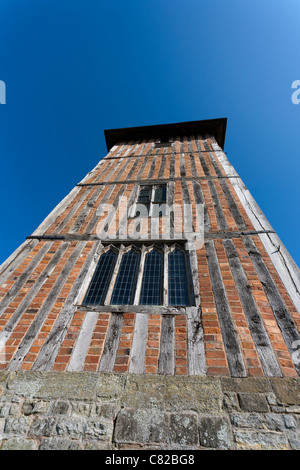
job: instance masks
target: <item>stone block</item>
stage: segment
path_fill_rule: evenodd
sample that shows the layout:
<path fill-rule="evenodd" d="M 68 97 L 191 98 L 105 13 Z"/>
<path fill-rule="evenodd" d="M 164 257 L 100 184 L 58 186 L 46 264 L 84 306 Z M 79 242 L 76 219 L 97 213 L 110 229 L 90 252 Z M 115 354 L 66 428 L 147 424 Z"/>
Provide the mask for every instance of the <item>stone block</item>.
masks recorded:
<path fill-rule="evenodd" d="M 300 450 L 300 432 L 298 431 L 288 431 L 286 434 L 290 445 L 292 450 Z"/>
<path fill-rule="evenodd" d="M 266 422 L 263 414 L 255 413 L 248 413 L 243 412 L 239 413 L 234 413 L 230 414 L 230 419 L 232 426 L 236 427 L 247 428 L 257 429 L 261 429 L 265 428 Z"/>
<path fill-rule="evenodd" d="M 297 429 L 297 424 L 293 416 L 292 415 L 282 414 L 266 413 L 265 415 L 268 428 L 275 431 L 283 431 L 287 429 L 293 430 L 292 429 Z"/>
<path fill-rule="evenodd" d="M 37 441 L 28 439 L 26 439 L 19 437 L 14 437 L 4 441 L 2 445 L 1 450 L 11 450 L 9 451 L 16 450 L 26 451 L 28 450 L 30 451 L 38 449 L 38 445 Z"/>
<path fill-rule="evenodd" d="M 300 405 L 300 380 L 296 378 L 272 378 L 270 380 L 272 387 L 277 399 L 278 403 L 285 405 Z"/>
<path fill-rule="evenodd" d="M 269 410 L 268 404 L 265 395 L 256 393 L 239 393 L 238 396 L 239 401 L 241 409 L 244 411 L 249 412 L 268 412 Z"/>
<path fill-rule="evenodd" d="M 221 382 L 222 390 L 225 392 L 250 393 L 268 393 L 272 392 L 272 388 L 268 379 L 263 377 L 248 377 L 242 378 L 222 377 Z"/>
<path fill-rule="evenodd" d="M 246 450 L 288 450 L 289 446 L 287 438 L 284 434 L 270 431 L 257 431 L 235 430 L 234 433 L 234 439 L 236 443 L 237 449 Z"/>
<path fill-rule="evenodd" d="M 234 411 L 238 411 L 240 409 L 238 400 L 237 395 L 235 392 L 226 392 L 225 394 L 224 392 L 223 403 L 223 407 L 226 411 L 230 412 Z"/>
<path fill-rule="evenodd" d="M 154 408 L 150 410 L 132 409 L 124 409 L 119 412 L 116 421 L 114 439 L 116 443 L 164 443 L 168 437 L 169 431 L 169 420 L 167 415 L 163 413 L 158 409 Z"/>
<path fill-rule="evenodd" d="M 42 442 L 39 448 L 39 450 L 82 450 L 83 446 L 81 442 L 79 441 L 61 438 L 47 438 L 42 440 Z"/>
<path fill-rule="evenodd" d="M 95 399 L 97 389 L 99 381 L 99 375 L 90 373 L 41 372 L 19 371 L 11 374 L 7 383 L 9 391 L 21 396 L 36 398 L 42 398 L 53 399 L 57 398 L 70 399 L 77 399 L 90 400 Z"/>
<path fill-rule="evenodd" d="M 56 420 L 54 417 L 37 417 L 32 423 L 29 431 L 30 435 L 38 437 L 50 437 L 53 433 Z"/>
<path fill-rule="evenodd" d="M 56 415 L 67 415 L 70 409 L 70 403 L 67 401 L 62 401 L 61 400 L 54 402 L 51 406 L 51 408 L 50 413 Z"/>
<path fill-rule="evenodd" d="M 170 422 L 169 435 L 167 439 L 167 443 L 176 444 L 183 446 L 197 446 L 199 443 L 198 426 L 197 419 L 197 415 L 192 413 L 174 413 L 170 415 Z"/>
<path fill-rule="evenodd" d="M 30 417 L 20 416 L 16 416 L 18 417 L 12 416 L 14 417 L 8 417 L 5 422 L 4 431 L 4 435 L 6 435 L 13 434 L 13 435 L 21 437 L 21 436 L 26 434 L 32 420 L 31 415 Z"/>
<path fill-rule="evenodd" d="M 113 423 L 98 419 L 89 420 L 87 419 L 81 419 L 70 417 L 66 417 L 64 418 L 60 418 L 56 425 L 56 431 L 59 436 L 78 439 L 83 438 L 99 439 L 103 440 L 108 439 L 110 440 L 112 435 L 113 429 Z"/>
<path fill-rule="evenodd" d="M 218 449 L 231 449 L 231 438 L 230 425 L 225 417 L 211 416 L 202 416 L 199 420 L 199 424 L 200 444 L 205 447 L 208 447 Z"/>
<path fill-rule="evenodd" d="M 193 376 L 185 377 L 159 376 L 144 375 L 142 376 L 133 375 L 128 377 L 122 398 L 121 405 L 125 408 L 142 409 L 157 408 L 166 411 L 192 411 L 217 414 L 222 412 L 222 406 L 223 396 L 220 385 L 219 379 L 207 377 L 197 377 Z"/>
<path fill-rule="evenodd" d="M 97 396 L 100 401 L 106 401 L 109 399 L 119 399 L 122 395 L 124 391 L 125 382 L 126 380 L 126 376 L 119 374 L 100 374 L 97 383 L 97 391 L 96 389 Z"/>

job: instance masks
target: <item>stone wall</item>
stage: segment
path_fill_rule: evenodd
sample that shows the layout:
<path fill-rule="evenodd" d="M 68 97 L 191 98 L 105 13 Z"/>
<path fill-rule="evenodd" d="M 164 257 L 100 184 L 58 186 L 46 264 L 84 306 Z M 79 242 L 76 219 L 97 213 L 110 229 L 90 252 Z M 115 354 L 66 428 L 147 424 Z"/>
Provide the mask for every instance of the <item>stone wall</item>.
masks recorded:
<path fill-rule="evenodd" d="M 18 449 L 42 450 L 93 449 L 128 450 L 149 449 L 188 450 L 207 449 L 300 449 L 300 378 L 251 378 L 235 379 L 227 377 L 186 377 L 92 373 L 88 372 L 69 373 L 65 372 L 22 372 L 0 372 L 0 444 L 2 450 Z"/>

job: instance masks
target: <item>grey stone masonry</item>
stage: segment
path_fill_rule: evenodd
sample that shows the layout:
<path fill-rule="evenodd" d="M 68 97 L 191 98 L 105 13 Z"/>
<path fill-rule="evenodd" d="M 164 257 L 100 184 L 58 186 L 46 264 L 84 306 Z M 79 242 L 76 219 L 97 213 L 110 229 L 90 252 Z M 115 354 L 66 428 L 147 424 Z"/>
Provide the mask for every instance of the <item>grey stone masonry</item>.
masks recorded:
<path fill-rule="evenodd" d="M 143 450 L 151 449 L 184 450 L 220 449 L 225 450 L 300 450 L 300 379 L 290 378 L 244 378 L 185 376 L 143 375 L 84 372 L 0 372 L 0 450 Z"/>

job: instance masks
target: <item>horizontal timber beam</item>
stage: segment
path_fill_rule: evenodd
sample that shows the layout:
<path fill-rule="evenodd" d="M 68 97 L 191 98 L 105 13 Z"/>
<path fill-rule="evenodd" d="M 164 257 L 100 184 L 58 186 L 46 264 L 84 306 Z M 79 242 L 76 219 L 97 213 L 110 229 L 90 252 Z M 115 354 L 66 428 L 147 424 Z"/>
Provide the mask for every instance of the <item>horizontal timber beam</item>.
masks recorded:
<path fill-rule="evenodd" d="M 117 184 L 134 184 L 138 183 L 147 184 L 158 184 L 167 183 L 170 181 L 188 181 L 207 180 L 230 179 L 235 178 L 233 179 L 241 178 L 238 176 L 227 176 L 208 176 L 186 177 L 178 177 L 166 179 L 149 179 L 127 180 L 118 180 L 102 182 L 88 183 L 78 183 L 77 186 L 101 186 Z"/>
<path fill-rule="evenodd" d="M 102 241 L 96 234 L 66 234 L 62 235 L 52 234 L 47 235 L 35 235 L 27 236 L 26 239 L 51 240 L 59 240 L 67 242 L 76 241 L 100 241 L 104 244 L 119 243 L 127 244 L 125 243 L 141 243 L 145 244 L 150 243 L 173 243 L 186 242 L 189 240 L 186 238 L 174 238 L 170 239 L 160 238 L 159 239 L 155 238 L 144 238 L 137 239 L 131 238 L 108 238 Z M 258 235 L 268 233 L 277 233 L 272 230 L 261 230 L 259 231 L 251 230 L 248 231 L 229 231 L 209 232 L 205 232 L 204 237 L 205 239 L 236 238 Z"/>

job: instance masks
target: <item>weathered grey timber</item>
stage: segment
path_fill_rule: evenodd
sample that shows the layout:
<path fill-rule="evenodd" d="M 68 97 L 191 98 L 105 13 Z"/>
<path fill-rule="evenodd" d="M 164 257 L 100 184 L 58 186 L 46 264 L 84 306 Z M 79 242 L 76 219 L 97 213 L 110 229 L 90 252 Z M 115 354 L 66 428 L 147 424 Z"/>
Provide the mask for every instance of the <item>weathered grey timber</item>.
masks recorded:
<path fill-rule="evenodd" d="M 193 181 L 193 187 L 195 200 L 197 205 L 201 205 L 204 204 L 204 199 L 200 183 L 197 181 Z M 211 227 L 210 226 L 210 222 L 208 213 L 206 205 L 204 205 L 204 226 L 205 232 L 209 232 Z"/>
<path fill-rule="evenodd" d="M 82 226 L 86 218 L 90 212 L 93 208 L 97 200 L 102 193 L 104 188 L 99 186 L 98 188 L 91 197 L 86 204 L 84 208 L 79 215 L 70 230 L 69 233 L 74 234 L 78 232 Z"/>
<path fill-rule="evenodd" d="M 248 282 L 247 278 L 241 265 L 240 260 L 234 246 L 232 240 L 224 240 L 224 244 L 227 256 L 235 282 L 243 307 L 248 323 L 250 331 L 258 353 L 264 371 L 267 376 L 282 376 L 281 370 L 272 348 L 271 343 L 264 326 L 263 322 L 259 313 Z"/>
<path fill-rule="evenodd" d="M 175 183 L 171 180 L 168 185 L 167 198 L 167 214 L 169 222 L 169 224 L 170 238 L 173 239 L 174 237 L 174 211 L 169 209 L 173 208 L 172 207 L 174 199 L 175 191 Z"/>
<path fill-rule="evenodd" d="M 224 213 L 220 202 L 219 197 L 217 192 L 213 181 L 209 180 L 208 179 L 208 184 L 210 189 L 211 195 L 213 202 L 218 224 L 220 230 L 228 230 L 228 227 Z"/>
<path fill-rule="evenodd" d="M 204 232 L 204 239 L 218 239 L 250 237 L 263 234 L 274 233 L 274 231 L 264 230 L 245 230 L 241 231 L 230 231 Z M 59 235 L 53 234 L 30 236 L 26 237 L 29 239 L 44 240 L 55 241 L 53 240 L 76 241 L 97 241 L 100 239 L 97 235 L 88 233 L 84 234 L 72 234 L 71 233 Z M 174 229 L 173 214 L 171 210 L 170 215 L 171 218 L 170 223 L 170 238 L 166 239 L 158 238 L 160 239 L 151 238 L 147 239 L 141 238 L 144 244 L 155 243 L 159 244 L 164 243 L 171 243 L 175 241 L 187 241 L 187 239 L 183 234 L 182 238 L 177 237 L 174 240 L 174 230 L 172 234 L 172 228 Z M 135 239 L 123 237 L 112 239 L 113 240 L 102 240 L 103 244 L 113 243 L 117 244 L 122 243 L 133 243 Z M 170 189 L 171 187 L 172 181 L 170 184 Z"/>
<path fill-rule="evenodd" d="M 159 184 L 168 183 L 171 179 L 174 181 L 183 181 L 181 180 L 192 181 L 205 180 L 210 181 L 226 179 L 235 179 L 233 180 L 240 178 L 237 176 L 213 176 L 215 175 L 209 176 L 195 176 L 175 177 L 170 175 L 170 179 L 164 178 L 151 179 L 147 178 L 140 179 L 137 174 L 137 179 L 131 180 L 125 179 L 127 180 L 115 180 L 103 182 L 79 183 L 76 185 L 79 187 L 92 186 L 103 185 L 126 184 L 142 183 L 143 185 L 152 184 Z"/>
<path fill-rule="evenodd" d="M 87 196 L 89 195 L 90 191 L 88 191 L 84 190 L 80 196 L 79 200 L 76 203 L 68 212 L 68 213 L 61 223 L 58 226 L 55 230 L 55 233 L 60 233 L 72 218 L 73 216 L 77 211 Z"/>
<path fill-rule="evenodd" d="M 129 368 L 129 372 L 135 374 L 140 374 L 144 373 L 145 369 L 145 354 L 147 339 L 148 319 L 148 315 L 137 313 L 136 315 L 134 331 L 132 343 L 130 361 Z"/>
<path fill-rule="evenodd" d="M 165 152 L 166 154 L 166 150 L 165 148 L 163 155 L 161 156 L 160 169 L 159 167 L 158 179 L 159 179 L 163 178 L 165 166 L 166 164 L 166 157 Z M 156 156 L 159 157 L 159 156 L 160 155 Z"/>
<path fill-rule="evenodd" d="M 123 316 L 120 314 L 112 313 L 107 334 L 103 352 L 99 366 L 99 372 L 111 372 L 113 369 L 115 361 L 117 351 L 120 338 L 123 321 Z"/>
<path fill-rule="evenodd" d="M 233 320 L 226 294 L 219 266 L 219 264 L 213 241 L 207 241 L 205 244 L 209 269 L 216 306 L 222 334 L 226 352 L 228 364 L 231 376 L 236 377 L 244 377 L 247 375 L 240 346 L 236 329 Z"/>
<path fill-rule="evenodd" d="M 98 221 L 100 216 L 98 213 L 98 211 L 95 211 L 95 212 L 86 228 L 85 232 L 88 233 L 92 233 Z M 113 185 L 109 187 L 104 196 L 101 200 L 101 205 L 102 205 L 106 204 L 109 199 L 115 188 L 115 185 Z"/>
<path fill-rule="evenodd" d="M 186 310 L 187 316 L 188 338 L 188 370 L 190 375 L 205 375 L 206 371 L 206 365 L 204 345 L 204 335 L 202 323 L 201 318 L 201 311 L 200 307 L 188 307 Z"/>
<path fill-rule="evenodd" d="M 84 265 L 81 270 L 61 311 L 50 333 L 46 339 L 32 368 L 33 370 L 42 371 L 51 370 L 66 333 L 76 310 L 76 304 L 79 300 L 87 287 L 92 271 L 95 268 L 98 257 L 101 253 L 100 242 L 94 244 L 88 256 Z M 97 257 L 96 253 L 99 248 L 100 252 Z"/>
<path fill-rule="evenodd" d="M 123 216 L 120 222 L 119 223 L 116 234 L 117 234 L 117 239 L 120 238 L 127 238 L 128 220 L 128 216 L 129 218 L 132 214 L 131 213 L 132 207 L 137 199 L 137 195 L 139 187 L 137 184 L 135 184 L 128 201 L 127 207 Z"/>
<path fill-rule="evenodd" d="M 244 238 L 244 244 L 247 250 L 258 275 L 263 286 L 277 322 L 292 358 L 295 351 L 295 346 L 294 342 L 300 340 L 300 337 L 294 322 L 291 317 L 282 298 L 276 285 L 255 244 L 251 238 Z M 294 366 L 300 376 L 300 365 L 298 360 L 294 360 Z"/>
<path fill-rule="evenodd" d="M 69 363 L 67 369 L 69 371 L 82 371 L 84 367 L 85 358 L 87 353 L 90 342 L 93 332 L 98 316 L 96 312 L 87 312 L 83 323 L 77 340 Z"/>
<path fill-rule="evenodd" d="M 187 154 L 191 152 L 195 153 L 199 153 L 199 150 L 191 150 L 189 149 L 188 151 L 184 151 L 184 150 L 177 152 L 173 150 L 171 152 L 165 151 L 167 152 L 163 154 L 165 155 L 175 155 L 183 153 Z M 140 153 L 142 154 L 131 155 L 127 155 L 126 158 L 139 158 L 147 156 L 149 154 L 144 154 Z M 102 158 L 106 160 L 116 160 L 120 158 L 123 158 L 123 156 L 114 156 L 112 157 L 106 156 Z M 211 148 L 210 150 L 200 150 L 201 153 L 212 152 Z M 164 156 L 161 154 L 157 156 L 160 157 Z M 150 149 L 150 152 L 154 151 L 152 150 L 154 149 Z M 225 152 L 224 152 L 225 154 L 227 153 Z"/>
<path fill-rule="evenodd" d="M 150 166 L 147 178 L 150 179 L 152 179 L 155 169 L 156 165 L 157 155 L 154 155 Z"/>
<path fill-rule="evenodd" d="M 181 179 L 186 177 L 186 172 L 185 165 L 184 154 L 180 154 L 180 175 Z"/>
<path fill-rule="evenodd" d="M 238 228 L 242 230 L 246 229 L 246 225 L 242 216 L 233 197 L 231 192 L 228 186 L 227 182 L 224 178 L 220 178 L 220 185 L 226 198 L 228 205 L 229 208 Z"/>
<path fill-rule="evenodd" d="M 66 281 L 72 269 L 85 245 L 85 242 L 80 242 L 74 249 L 61 273 L 58 277 L 51 291 L 27 331 L 19 347 L 17 352 L 7 368 L 12 371 L 17 370 L 30 348 L 42 326 L 45 319 L 51 310 L 52 307 L 55 302 L 58 295 Z"/>
<path fill-rule="evenodd" d="M 171 153 L 170 166 L 169 172 L 169 176 L 171 180 L 174 180 L 175 170 L 175 154 L 173 153 Z"/>
<path fill-rule="evenodd" d="M 203 150 L 201 150 L 200 143 L 198 139 L 196 141 L 196 145 L 199 155 L 198 154 L 199 160 L 200 162 L 203 170 L 206 177 L 208 177 L 210 176 L 210 172 L 208 167 L 202 154 L 203 152 Z"/>
<path fill-rule="evenodd" d="M 174 354 L 174 316 L 170 315 L 162 316 L 161 333 L 160 350 L 160 354 L 158 364 L 158 374 L 169 374 L 173 375 L 175 371 Z"/>
<path fill-rule="evenodd" d="M 78 304 L 76 306 L 78 310 L 87 311 L 103 312 L 126 313 L 158 314 L 165 315 L 181 315 L 186 313 L 186 307 L 159 306 L 135 305 L 104 305 L 94 306 L 82 305 Z M 108 290 L 108 298 L 110 298 L 110 293 Z"/>

